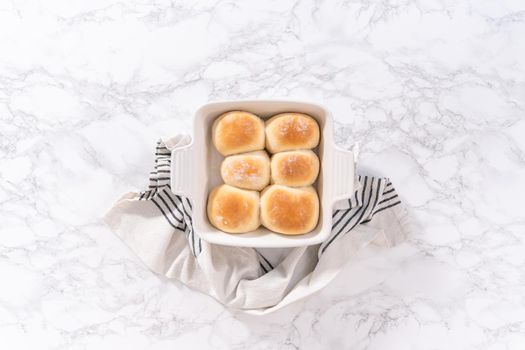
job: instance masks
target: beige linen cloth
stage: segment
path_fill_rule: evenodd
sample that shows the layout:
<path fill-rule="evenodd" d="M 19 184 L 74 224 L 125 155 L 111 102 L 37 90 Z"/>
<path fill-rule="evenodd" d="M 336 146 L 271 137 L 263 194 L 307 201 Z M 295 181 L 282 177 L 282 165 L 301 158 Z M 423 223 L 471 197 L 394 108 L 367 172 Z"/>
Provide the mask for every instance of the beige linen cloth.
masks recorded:
<path fill-rule="evenodd" d="M 410 227 L 406 211 L 390 181 L 386 178 L 363 176 L 356 177 L 356 191 L 353 196 L 337 203 L 333 213 L 333 225 L 331 235 L 323 244 L 289 249 L 281 260 L 273 265 L 268 257 L 268 249 L 260 250 L 252 248 L 215 245 L 200 239 L 193 229 L 191 216 L 192 210 L 191 202 L 186 198 L 175 195 L 170 191 L 170 155 L 172 149 L 188 144 L 191 140 L 189 136 L 179 135 L 158 142 L 155 154 L 155 167 L 150 176 L 149 189 L 142 192 L 129 192 L 119 199 L 105 216 L 105 220 L 115 234 L 125 242 L 150 269 L 171 279 L 176 279 L 194 289 L 209 295 L 231 309 L 240 310 L 253 314 L 266 314 L 306 297 L 326 286 L 341 270 L 361 248 L 371 243 L 387 246 L 392 246 L 404 240 Z"/>

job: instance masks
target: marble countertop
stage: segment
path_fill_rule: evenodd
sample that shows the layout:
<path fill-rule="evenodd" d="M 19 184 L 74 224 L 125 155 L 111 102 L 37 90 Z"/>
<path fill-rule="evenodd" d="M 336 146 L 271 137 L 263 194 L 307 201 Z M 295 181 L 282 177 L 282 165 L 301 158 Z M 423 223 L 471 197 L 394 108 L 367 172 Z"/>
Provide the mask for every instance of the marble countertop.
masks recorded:
<path fill-rule="evenodd" d="M 133 1 L 43 2 L 13 0 L 0 5 L 0 340 L 8 349 L 355 349 L 525 349 L 525 212 L 522 196 L 525 192 L 525 5 L 524 1 L 457 1 L 399 0 L 232 2 Z M 407 242 L 387 251 L 363 250 L 327 288 L 306 300 L 269 315 L 260 317 L 232 313 L 210 298 L 152 273 L 104 226 L 100 218 L 123 192 L 145 188 L 156 140 L 162 135 L 189 132 L 193 111 L 210 100 L 247 98 L 289 98 L 323 103 L 334 113 L 338 145 L 349 148 L 356 140 L 362 143 L 360 171 L 388 176 L 394 182 L 414 221 L 414 234 Z"/>

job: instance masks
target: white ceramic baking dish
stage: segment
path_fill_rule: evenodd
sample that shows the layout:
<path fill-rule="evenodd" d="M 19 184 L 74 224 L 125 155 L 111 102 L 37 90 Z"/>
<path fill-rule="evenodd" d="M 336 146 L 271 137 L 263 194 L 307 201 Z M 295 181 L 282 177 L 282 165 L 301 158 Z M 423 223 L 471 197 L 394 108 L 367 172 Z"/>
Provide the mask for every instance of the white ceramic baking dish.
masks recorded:
<path fill-rule="evenodd" d="M 194 118 L 192 142 L 188 146 L 174 150 L 171 156 L 171 189 L 176 194 L 187 197 L 192 201 L 194 230 L 203 240 L 216 244 L 235 246 L 277 248 L 313 245 L 321 242 L 329 236 L 332 225 L 332 212 L 334 203 L 353 194 L 355 161 L 353 152 L 340 149 L 334 145 L 332 117 L 326 109 L 318 105 L 304 102 L 263 100 L 245 101 L 215 102 L 204 105 L 196 113 Z M 242 234 L 231 234 L 220 231 L 209 223 L 206 210 L 208 194 L 213 187 L 222 183 L 220 172 L 220 166 L 224 157 L 218 153 L 212 142 L 211 127 L 214 120 L 222 113 L 233 110 L 242 110 L 251 112 L 265 119 L 282 112 L 298 112 L 305 113 L 315 118 L 319 124 L 321 133 L 320 145 L 314 150 L 318 155 L 321 163 L 320 175 L 314 186 L 318 191 L 320 202 L 320 213 L 318 225 L 312 232 L 303 235 L 289 236 L 278 234 L 261 227 L 255 231 Z"/>

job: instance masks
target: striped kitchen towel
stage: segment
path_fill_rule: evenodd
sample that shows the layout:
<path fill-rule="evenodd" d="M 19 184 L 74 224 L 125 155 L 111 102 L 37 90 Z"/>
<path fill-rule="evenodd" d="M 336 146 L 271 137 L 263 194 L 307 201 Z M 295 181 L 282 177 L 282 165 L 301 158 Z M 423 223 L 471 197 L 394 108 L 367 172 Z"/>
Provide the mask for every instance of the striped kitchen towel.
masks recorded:
<path fill-rule="evenodd" d="M 391 182 L 386 178 L 358 176 L 354 195 L 337 203 L 333 215 L 332 233 L 326 241 L 317 245 L 280 250 L 280 254 L 274 249 L 260 249 L 214 245 L 200 239 L 192 224 L 192 205 L 189 199 L 173 194 L 170 189 L 170 157 L 172 149 L 188 144 L 191 139 L 185 135 L 159 141 L 156 148 L 154 169 L 150 174 L 149 188 L 139 193 L 133 192 L 124 195 L 104 217 L 110 227 L 139 257 L 152 270 L 171 279 L 176 279 L 194 289 L 210 295 L 229 308 L 256 314 L 263 314 L 271 312 L 314 293 L 328 284 L 359 249 L 370 243 L 386 246 L 392 246 L 406 239 L 410 227 L 407 214 Z"/>

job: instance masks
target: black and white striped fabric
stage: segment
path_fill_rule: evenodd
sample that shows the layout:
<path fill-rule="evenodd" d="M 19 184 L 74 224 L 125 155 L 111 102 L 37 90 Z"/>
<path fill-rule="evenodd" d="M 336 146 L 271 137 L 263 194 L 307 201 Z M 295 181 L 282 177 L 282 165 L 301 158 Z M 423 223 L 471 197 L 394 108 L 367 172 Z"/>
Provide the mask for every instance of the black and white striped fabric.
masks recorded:
<path fill-rule="evenodd" d="M 171 192 L 170 183 L 171 152 L 161 140 L 158 140 L 156 149 L 154 170 L 150 172 L 148 190 L 144 191 L 140 193 L 139 200 L 150 201 L 155 205 L 166 220 L 174 229 L 184 232 L 193 255 L 195 257 L 202 251 L 202 244 L 201 240 L 195 233 L 193 229 L 192 216 L 192 205 L 188 198 L 176 195 Z"/>
<path fill-rule="evenodd" d="M 392 184 L 388 178 L 380 178 L 358 175 L 357 180 L 357 189 L 353 196 L 338 205 L 340 209 L 334 210 L 333 219 L 332 233 L 328 239 L 320 245 L 318 255 L 322 254 L 342 235 L 349 234 L 357 225 L 369 223 L 374 216 L 386 210 L 402 203 Z M 184 232 L 193 255 L 198 256 L 202 250 L 202 243 L 200 238 L 194 233 L 191 216 L 192 210 L 191 202 L 186 198 L 171 193 L 170 180 L 171 152 L 159 139 L 156 149 L 154 170 L 150 173 L 148 190 L 141 192 L 139 199 L 153 202 L 165 219 L 174 229 Z M 256 252 L 260 258 L 260 267 L 265 272 L 272 270 L 273 266 L 263 254 Z"/>
<path fill-rule="evenodd" d="M 332 232 L 329 238 L 321 245 L 319 254 L 324 253 L 328 247 L 342 235 L 349 234 L 358 224 L 365 224 L 371 221 L 374 216 L 385 210 L 401 204 L 401 202 L 390 180 L 386 178 L 378 178 L 359 175 L 357 179 L 358 186 L 356 191 L 352 197 L 348 199 L 346 208 L 342 209 L 336 209 L 332 216 Z"/>
<path fill-rule="evenodd" d="M 170 279 L 175 279 L 194 289 L 209 295 L 230 308 L 254 314 L 266 314 L 308 296 L 328 285 L 358 251 L 369 244 L 388 247 L 403 241 L 409 231 L 408 217 L 392 184 L 387 178 L 360 176 L 356 177 L 356 191 L 350 198 L 337 202 L 333 214 L 333 225 L 331 234 L 326 241 L 318 245 L 285 249 L 255 249 L 247 247 L 234 247 L 215 245 L 201 240 L 193 229 L 191 202 L 186 198 L 172 194 L 170 186 L 170 151 L 191 142 L 188 136 L 178 135 L 157 143 L 154 169 L 150 175 L 148 190 L 124 194 L 105 216 L 105 220 L 111 228 L 150 269 Z"/>

